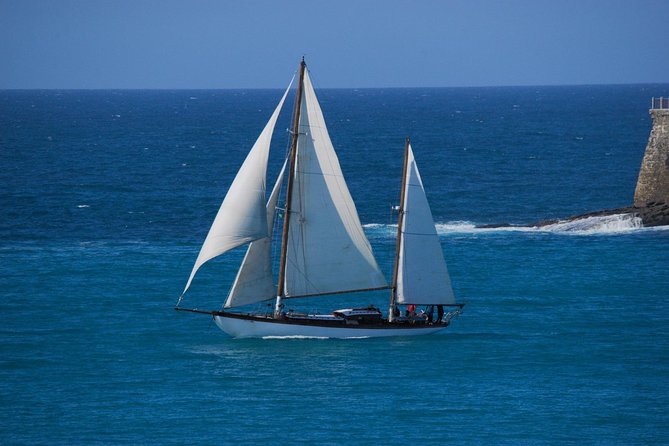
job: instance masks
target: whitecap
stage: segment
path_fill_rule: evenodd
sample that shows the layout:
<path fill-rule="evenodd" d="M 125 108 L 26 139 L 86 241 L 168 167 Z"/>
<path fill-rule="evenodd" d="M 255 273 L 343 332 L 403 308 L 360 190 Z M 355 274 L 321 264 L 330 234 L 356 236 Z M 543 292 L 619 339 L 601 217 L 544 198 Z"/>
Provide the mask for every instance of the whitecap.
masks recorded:
<path fill-rule="evenodd" d="M 625 233 L 644 228 L 642 219 L 632 214 L 615 214 L 604 216 L 595 216 L 580 218 L 573 220 L 559 221 L 552 224 L 537 228 L 540 231 L 560 233 L 566 233 L 578 235 L 610 234 Z"/>
<path fill-rule="evenodd" d="M 615 214 L 613 215 L 584 217 L 571 220 L 559 220 L 553 223 L 541 226 L 527 225 L 514 225 L 494 227 L 479 227 L 476 223 L 469 221 L 453 221 L 435 224 L 437 232 L 440 236 L 455 234 L 474 234 L 512 232 L 548 233 L 570 235 L 612 235 L 643 231 L 650 231 L 669 230 L 669 226 L 644 228 L 642 219 L 631 214 Z M 391 224 L 371 223 L 363 225 L 366 230 L 377 236 L 390 236 L 396 232 L 397 224 Z"/>
<path fill-rule="evenodd" d="M 654 228 L 643 228 L 642 219 L 631 214 L 615 214 L 613 215 L 584 217 L 571 220 L 563 220 L 543 226 L 508 226 L 484 228 L 478 227 L 473 222 L 460 221 L 436 224 L 438 234 L 443 235 L 451 233 L 478 233 L 501 232 L 523 232 L 550 233 L 570 235 L 606 235 L 627 233 L 640 230 L 652 229 Z"/>

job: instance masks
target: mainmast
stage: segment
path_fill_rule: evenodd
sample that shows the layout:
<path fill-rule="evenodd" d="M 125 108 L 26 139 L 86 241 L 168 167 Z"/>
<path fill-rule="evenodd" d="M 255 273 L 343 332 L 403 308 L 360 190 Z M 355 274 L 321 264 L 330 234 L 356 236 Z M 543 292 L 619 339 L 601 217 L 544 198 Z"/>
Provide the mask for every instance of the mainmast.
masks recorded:
<path fill-rule="evenodd" d="M 299 134 L 299 127 L 304 75 L 306 64 L 303 56 L 300 66 L 299 80 L 298 82 L 291 144 L 285 209 L 284 214 L 284 223 L 282 235 L 281 252 L 278 281 L 276 301 L 274 312 L 274 318 L 279 318 L 281 314 L 281 309 L 282 305 L 281 301 L 285 293 L 284 287 L 287 255 L 289 226 L 291 211 L 291 206 L 296 160 L 297 145 Z"/>
<path fill-rule="evenodd" d="M 393 322 L 394 316 L 395 304 L 397 292 L 397 283 L 399 267 L 399 259 L 401 243 L 403 218 L 404 218 L 404 208 L 407 173 L 408 154 L 410 142 L 409 136 L 407 137 L 405 142 L 404 159 L 399 210 L 398 214 L 398 228 L 396 242 L 396 249 L 393 276 L 391 287 L 391 294 L 388 318 L 389 322 Z"/>

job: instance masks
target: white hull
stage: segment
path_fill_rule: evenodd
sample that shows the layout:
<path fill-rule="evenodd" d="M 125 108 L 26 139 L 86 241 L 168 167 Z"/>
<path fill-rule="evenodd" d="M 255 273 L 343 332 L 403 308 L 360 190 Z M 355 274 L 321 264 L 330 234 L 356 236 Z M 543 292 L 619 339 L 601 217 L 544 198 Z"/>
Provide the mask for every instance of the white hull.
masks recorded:
<path fill-rule="evenodd" d="M 383 328 L 375 328 L 348 326 L 337 327 L 312 325 L 304 325 L 297 322 L 284 323 L 286 322 L 254 320 L 216 315 L 214 319 L 219 328 L 229 335 L 236 338 L 297 337 L 318 338 L 357 338 L 426 335 L 438 332 L 446 328 L 448 324 L 434 325 L 429 325 L 422 327 L 403 326 Z"/>

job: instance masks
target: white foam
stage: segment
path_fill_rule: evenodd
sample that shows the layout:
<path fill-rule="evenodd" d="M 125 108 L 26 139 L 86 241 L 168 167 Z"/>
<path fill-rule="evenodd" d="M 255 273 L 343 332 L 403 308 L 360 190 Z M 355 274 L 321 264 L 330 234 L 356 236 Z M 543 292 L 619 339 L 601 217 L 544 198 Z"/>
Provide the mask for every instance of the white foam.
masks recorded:
<path fill-rule="evenodd" d="M 464 221 L 452 221 L 454 222 L 440 223 L 435 225 L 437 232 L 443 234 L 451 232 L 471 232 L 477 229 L 475 224 L 470 222 Z"/>
<path fill-rule="evenodd" d="M 571 235 L 605 235 L 625 233 L 643 229 L 642 220 L 630 214 L 616 214 L 605 216 L 596 216 L 581 218 L 574 220 L 565 220 L 542 226 L 513 226 L 494 228 L 478 228 L 470 222 L 458 222 L 436 225 L 439 234 L 446 234 L 450 232 L 481 233 L 479 232 L 522 232 L 551 233 Z"/>
<path fill-rule="evenodd" d="M 76 206 L 78 207 L 76 208 L 88 208 L 91 206 L 86 204 L 81 204 Z"/>
<path fill-rule="evenodd" d="M 519 225 L 499 227 L 482 228 L 470 221 L 455 221 L 435 224 L 438 235 L 461 234 L 473 234 L 507 232 L 518 232 L 549 233 L 569 235 L 608 235 L 623 234 L 640 231 L 669 230 L 669 227 L 662 227 L 644 228 L 641 219 L 631 214 L 613 214 L 615 215 L 585 217 L 573 220 L 564 220 L 543 226 L 523 226 Z M 382 224 L 372 223 L 363 226 L 372 232 L 379 231 L 396 231 L 397 226 L 393 224 Z"/>
<path fill-rule="evenodd" d="M 544 232 L 571 233 L 583 235 L 602 234 L 613 234 L 629 232 L 643 228 L 642 219 L 631 214 L 615 214 L 615 215 L 587 217 L 570 221 L 560 221 L 556 223 L 541 227 L 536 229 Z"/>
<path fill-rule="evenodd" d="M 377 228 L 382 228 L 393 227 L 393 225 L 396 229 L 397 225 L 374 223 L 370 223 L 368 224 L 363 224 L 363 227 L 366 228 L 374 229 Z"/>

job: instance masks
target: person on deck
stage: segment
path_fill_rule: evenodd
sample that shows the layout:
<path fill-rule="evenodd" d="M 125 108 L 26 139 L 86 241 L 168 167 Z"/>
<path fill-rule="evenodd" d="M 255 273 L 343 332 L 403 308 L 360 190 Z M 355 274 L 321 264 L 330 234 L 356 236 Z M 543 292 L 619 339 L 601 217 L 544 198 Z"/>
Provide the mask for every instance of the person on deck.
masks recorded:
<path fill-rule="evenodd" d="M 431 305 L 426 308 L 427 319 L 428 317 L 427 322 L 430 324 L 432 324 L 434 320 L 434 307 L 435 306 Z"/>
<path fill-rule="evenodd" d="M 444 312 L 443 305 L 438 305 L 437 308 L 437 316 L 436 323 L 441 323 L 444 315 Z"/>

